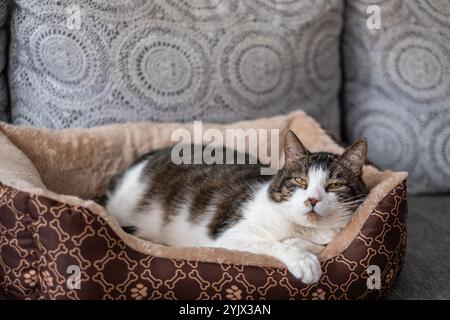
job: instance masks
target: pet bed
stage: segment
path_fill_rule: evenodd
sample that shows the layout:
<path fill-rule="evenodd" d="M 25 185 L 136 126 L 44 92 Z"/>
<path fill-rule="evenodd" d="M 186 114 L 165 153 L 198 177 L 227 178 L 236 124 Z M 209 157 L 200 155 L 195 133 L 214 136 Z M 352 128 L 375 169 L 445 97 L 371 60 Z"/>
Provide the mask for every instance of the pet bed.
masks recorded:
<path fill-rule="evenodd" d="M 0 285 L 9 297 L 15 299 L 369 299 L 385 297 L 402 268 L 406 242 L 406 172 L 381 171 L 370 165 L 364 167 L 363 179 L 370 190 L 368 197 L 358 209 L 347 226 L 324 250 L 320 256 L 323 274 L 318 283 L 306 285 L 289 274 L 282 263 L 270 257 L 221 249 L 205 248 L 181 248 L 167 247 L 142 240 L 124 232 L 116 222 L 95 199 L 102 196 L 109 181 L 138 158 L 151 150 L 170 145 L 170 132 L 181 127 L 193 131 L 193 124 L 162 124 L 145 122 L 133 124 L 118 124 L 88 129 L 73 129 L 58 131 L 20 127 L 0 122 Z M 225 125 L 204 125 L 204 129 L 213 127 L 223 131 L 227 128 L 251 128 L 280 129 L 280 138 L 286 128 L 291 128 L 311 151 L 342 152 L 342 148 L 329 137 L 312 118 L 300 111 L 289 115 Z"/>

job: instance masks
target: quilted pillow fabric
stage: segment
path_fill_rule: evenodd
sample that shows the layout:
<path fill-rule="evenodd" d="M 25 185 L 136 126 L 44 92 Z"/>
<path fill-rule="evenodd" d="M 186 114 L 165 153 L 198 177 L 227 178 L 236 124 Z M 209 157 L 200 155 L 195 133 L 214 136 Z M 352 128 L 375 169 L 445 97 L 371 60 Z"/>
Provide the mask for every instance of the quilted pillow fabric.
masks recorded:
<path fill-rule="evenodd" d="M 108 123 L 143 120 L 168 121 L 189 121 L 196 119 L 214 122 L 228 122 L 285 113 L 298 109 L 304 109 L 332 131 L 337 132 L 339 118 L 337 96 L 340 85 L 339 52 L 338 45 L 341 26 L 342 0 L 297 0 L 278 2 L 271 0 L 204 0 L 200 1 L 156 0 L 113 1 L 107 0 L 17 0 L 12 15 L 12 44 L 10 66 L 10 79 L 13 122 L 19 124 L 54 128 L 87 127 Z"/>
<path fill-rule="evenodd" d="M 405 1 L 395 0 L 381 1 L 351 0 L 347 2 L 344 32 L 346 127 L 351 140 L 364 136 L 370 140 L 369 157 L 376 165 L 396 170 L 405 170 L 410 171 L 409 190 L 413 192 L 450 192 L 450 1 Z M 367 7 L 374 2 L 380 5 L 381 13 L 381 29 L 370 30 L 366 24 L 368 16 Z"/>
<path fill-rule="evenodd" d="M 8 98 L 8 89 L 6 83 L 6 76 L 5 71 L 6 59 L 7 51 L 6 53 L 7 43 L 7 31 L 5 30 L 5 26 L 7 18 L 7 0 L 0 0 L 0 121 L 6 121 L 9 119 L 8 114 L 8 105 L 9 107 Z"/>

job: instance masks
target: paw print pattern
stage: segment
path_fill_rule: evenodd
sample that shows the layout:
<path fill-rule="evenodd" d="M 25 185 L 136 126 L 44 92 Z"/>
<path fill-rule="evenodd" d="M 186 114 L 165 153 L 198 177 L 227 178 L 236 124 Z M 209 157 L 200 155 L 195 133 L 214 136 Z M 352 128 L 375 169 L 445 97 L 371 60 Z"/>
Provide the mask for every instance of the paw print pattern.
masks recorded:
<path fill-rule="evenodd" d="M 325 298 L 326 294 L 324 290 L 320 288 L 319 288 L 314 292 L 312 294 L 312 300 L 325 300 Z"/>
<path fill-rule="evenodd" d="M 236 285 L 232 285 L 231 287 L 226 289 L 226 293 L 227 293 L 226 297 L 227 299 L 236 300 L 240 300 L 242 297 L 242 290 L 239 289 Z"/>
<path fill-rule="evenodd" d="M 136 300 L 141 300 L 146 297 L 147 297 L 147 287 L 145 287 L 142 283 L 138 283 L 135 287 L 131 289 L 131 297 Z"/>
<path fill-rule="evenodd" d="M 386 282 L 389 284 L 393 279 L 395 275 L 395 270 L 393 269 L 392 268 L 386 276 Z"/>
<path fill-rule="evenodd" d="M 4 266 L 8 266 L 7 274 L 0 266 L 0 271 L 8 281 L 3 281 L 0 285 L 12 299 L 23 299 L 40 296 L 44 299 L 117 299 L 145 300 L 150 299 L 190 299 L 203 298 L 235 300 L 266 299 L 380 299 L 388 294 L 403 265 L 406 240 L 406 188 L 403 182 L 394 188 L 371 212 L 358 236 L 338 255 L 324 261 L 311 264 L 317 266 L 317 276 L 320 266 L 325 275 L 317 284 L 306 285 L 283 267 L 258 267 L 223 262 L 215 264 L 200 261 L 162 258 L 135 251 L 109 225 L 107 220 L 86 208 L 79 206 L 73 206 L 4 186 L 0 182 L 0 211 L 7 213 L 0 215 L 0 250 L 14 252 L 14 257 L 8 254 L 2 255 Z M 59 235 L 50 237 L 44 233 L 35 234 L 45 247 L 52 262 L 47 267 L 33 252 L 34 247 L 29 247 L 30 233 L 20 232 L 21 221 L 30 217 L 39 217 L 36 224 L 52 226 L 52 221 L 59 221 L 53 230 Z M 67 276 L 60 275 L 55 263 L 59 261 L 75 261 L 79 261 L 83 268 L 81 275 L 84 285 L 76 292 L 64 283 Z M 367 288 L 367 273 L 364 266 L 378 265 L 381 272 L 381 290 L 371 290 Z M 97 252 L 99 242 L 104 243 L 108 248 L 104 256 L 96 258 L 90 253 Z M 386 224 L 392 226 L 390 230 L 386 230 L 382 244 L 374 240 Z M 293 258 L 287 253 L 286 258 L 294 267 L 305 259 Z M 80 230 L 84 230 L 92 236 L 83 239 L 80 235 Z M 156 270 L 165 270 L 164 278 L 157 277 Z M 65 240 L 76 236 L 77 242 Z M 28 198 L 32 205 L 22 204 Z M 16 259 L 16 251 L 20 256 L 20 260 Z M 88 290 L 93 285 L 97 290 Z M 306 271 L 316 271 L 310 267 Z M 120 251 L 124 254 L 114 254 Z"/>
<path fill-rule="evenodd" d="M 36 271 L 32 269 L 24 274 L 24 278 L 25 278 L 24 282 L 30 287 L 35 287 L 38 281 L 38 277 Z"/>
<path fill-rule="evenodd" d="M 53 285 L 53 278 L 50 273 L 49 271 L 44 271 L 42 274 L 42 278 L 44 283 L 46 287 L 52 287 Z"/>

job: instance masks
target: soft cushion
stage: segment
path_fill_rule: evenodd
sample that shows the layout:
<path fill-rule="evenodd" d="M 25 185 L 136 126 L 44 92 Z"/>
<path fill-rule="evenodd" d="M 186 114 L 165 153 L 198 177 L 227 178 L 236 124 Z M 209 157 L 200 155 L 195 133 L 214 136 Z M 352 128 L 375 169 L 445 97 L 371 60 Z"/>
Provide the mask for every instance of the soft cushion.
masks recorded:
<path fill-rule="evenodd" d="M 146 123 L 114 125 L 89 129 L 71 129 L 60 131 L 19 127 L 0 122 L 0 284 L 13 298 L 104 299 L 182 298 L 187 299 L 277 299 L 300 298 L 333 299 L 377 298 L 387 295 L 402 267 L 406 240 L 406 172 L 381 171 L 369 165 L 364 167 L 363 179 L 370 190 L 368 197 L 355 213 L 346 228 L 333 239 L 320 255 L 324 273 L 319 282 L 311 285 L 305 285 L 293 277 L 279 261 L 267 256 L 210 248 L 180 248 L 163 246 L 139 239 L 124 232 L 103 207 L 92 200 L 103 195 L 111 178 L 125 169 L 138 158 L 151 150 L 171 145 L 170 134 L 174 129 L 185 128 L 193 132 L 192 124 L 176 124 Z M 280 129 L 280 136 L 286 128 L 292 129 L 310 150 L 341 153 L 343 149 L 332 140 L 319 125 L 302 111 L 290 115 L 226 125 L 204 124 L 205 129 L 213 127 L 223 132 L 228 128 Z M 69 276 L 66 269 L 71 265 L 79 266 L 81 271 L 81 290 L 68 288 L 66 283 Z M 367 287 L 368 268 L 373 265 L 380 267 L 380 288 Z"/>
<path fill-rule="evenodd" d="M 52 128 L 89 127 L 101 124 L 143 120 L 166 121 L 189 121 L 193 119 L 218 122 L 229 122 L 285 113 L 299 109 L 305 110 L 334 132 L 338 132 L 339 122 L 337 95 L 340 85 L 340 75 L 338 43 L 341 26 L 342 2 L 337 0 L 275 2 L 270 0 L 188 1 L 164 0 L 141 1 L 16 0 L 11 18 L 12 30 L 10 65 L 10 79 L 13 123 Z"/>
<path fill-rule="evenodd" d="M 7 18 L 7 8 L 8 0 L 0 0 L 0 121 L 5 121 L 9 120 L 9 108 L 8 93 L 8 89 L 6 81 L 6 75 L 5 71 L 7 51 L 7 31 L 5 27 Z"/>
<path fill-rule="evenodd" d="M 410 172 L 409 190 L 413 192 L 450 192 L 450 1 L 374 1 L 381 9 L 381 30 L 370 30 L 367 26 L 368 15 L 366 11 L 371 2 L 360 0 L 349 0 L 346 7 L 343 49 L 344 53 L 346 126 L 350 141 L 365 135 L 371 142 L 369 153 L 370 160 L 381 167 Z"/>

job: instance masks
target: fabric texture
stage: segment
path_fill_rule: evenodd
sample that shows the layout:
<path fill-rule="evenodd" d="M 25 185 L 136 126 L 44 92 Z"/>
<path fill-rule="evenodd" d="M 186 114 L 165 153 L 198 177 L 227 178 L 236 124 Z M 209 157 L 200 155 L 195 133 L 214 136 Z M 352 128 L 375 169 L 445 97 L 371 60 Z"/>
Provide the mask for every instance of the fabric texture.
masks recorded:
<path fill-rule="evenodd" d="M 381 29 L 369 29 L 366 24 L 369 16 L 366 11 L 371 2 L 363 0 L 348 0 L 346 6 L 343 49 L 344 55 L 346 126 L 350 141 L 365 136 L 370 141 L 369 160 L 382 167 L 397 170 L 404 170 L 410 173 L 409 191 L 415 193 L 446 192 L 450 191 L 450 1 L 401 1 L 397 0 L 375 1 L 381 10 Z"/>
<path fill-rule="evenodd" d="M 8 11 L 8 0 L 0 0 L 0 121 L 9 121 L 9 112 L 8 87 L 6 81 L 6 70 L 7 48 L 7 31 L 5 27 L 7 21 Z"/>
<path fill-rule="evenodd" d="M 171 132 L 176 129 L 184 128 L 192 133 L 193 128 L 192 124 L 143 123 L 133 124 L 119 124 L 87 129 L 70 129 L 57 131 L 21 127 L 0 123 L 0 180 L 4 184 L 25 191 L 51 198 L 68 204 L 85 207 L 98 214 L 105 216 L 105 211 L 93 202 L 84 200 L 101 198 L 105 193 L 110 180 L 127 168 L 138 159 L 152 150 L 170 146 L 176 143 L 170 140 Z M 386 194 L 406 179 L 407 173 L 403 172 L 381 171 L 369 165 L 364 167 L 363 181 L 370 190 L 370 194 L 354 215 L 347 228 L 337 235 L 321 254 L 323 259 L 328 259 L 340 252 L 353 240 L 370 213 Z M 303 112 L 296 112 L 289 115 L 235 123 L 227 125 L 205 124 L 204 129 L 215 128 L 224 133 L 228 129 L 278 129 L 281 136 L 287 127 L 294 131 L 309 150 L 342 153 L 344 149 L 336 144 L 314 120 Z M 172 248 L 164 248 L 165 257 L 182 257 L 216 261 L 214 255 L 197 250 Z M 147 253 L 161 253 L 160 245 L 148 247 L 145 241 L 132 241 L 139 248 L 147 248 Z M 245 135 L 236 140 L 236 150 L 254 152 L 256 150 L 248 150 Z M 239 263 L 252 262 L 258 264 L 268 264 L 268 259 L 251 260 L 247 257 Z M 119 233 L 127 236 L 117 227 Z M 271 152 L 270 141 L 267 146 Z M 226 146 L 233 147 L 226 141 Z M 280 159 L 281 166 L 284 159 Z"/>
<path fill-rule="evenodd" d="M 450 270 L 448 266 L 450 266 L 450 239 L 449 235 L 450 225 L 450 217 L 448 208 L 450 208 L 450 196 L 426 195 L 428 196 L 416 196 L 412 197 L 408 196 L 408 219 L 407 223 L 408 234 L 406 255 L 404 268 L 392 290 L 389 299 L 412 299 L 416 300 L 433 299 L 450 300 Z"/>
<path fill-rule="evenodd" d="M 406 173 L 379 170 L 370 165 L 364 167 L 363 179 L 370 190 L 368 197 L 355 213 L 347 226 L 328 245 L 320 255 L 324 274 L 317 284 L 305 285 L 291 276 L 280 262 L 271 257 L 214 248 L 180 248 L 163 246 L 134 237 L 121 229 L 116 220 L 108 215 L 104 208 L 92 200 L 103 193 L 109 179 L 147 152 L 174 144 L 169 140 L 173 129 L 185 128 L 192 132 L 192 124 L 169 124 L 144 122 L 137 124 L 118 124 L 88 129 L 70 129 L 59 131 L 21 127 L 0 123 L 0 244 L 1 251 L 0 277 L 8 295 L 16 298 L 87 299 L 136 299 L 168 298 L 189 299 L 309 298 L 332 299 L 379 298 L 387 294 L 402 267 L 406 240 Z M 228 125 L 205 124 L 205 128 L 214 127 L 224 133 L 226 129 L 278 129 L 281 134 L 287 127 L 294 131 L 311 151 L 343 152 L 343 148 L 336 144 L 314 120 L 303 112 L 297 112 L 290 115 L 235 123 Z M 77 263 L 82 271 L 82 290 L 70 290 L 66 285 L 66 267 Z M 373 264 L 380 266 L 382 286 L 380 291 L 367 288 L 367 267 Z M 141 290 L 147 294 L 142 296 L 136 294 Z M 231 289 L 241 293 L 235 297 Z"/>
<path fill-rule="evenodd" d="M 279 299 L 309 299 L 324 300 L 371 299 L 383 297 L 387 294 L 402 268 L 406 241 L 406 189 L 404 184 L 398 185 L 379 203 L 364 224 L 357 236 L 343 252 L 321 263 L 324 273 L 319 282 L 307 286 L 292 276 L 284 266 L 267 266 L 259 267 L 249 264 L 235 264 L 226 259 L 211 264 L 193 259 L 171 258 L 150 255 L 132 248 L 111 227 L 107 220 L 83 207 L 67 205 L 41 196 L 31 195 L 0 184 L 0 228 L 3 232 L 0 238 L 1 255 L 0 284 L 12 299 L 127 299 L 131 300 L 154 299 L 228 299 L 232 300 Z M 380 274 L 380 288 L 369 288 L 367 284 L 367 267 L 375 265 L 384 271 Z M 73 271 L 77 266 L 80 273 L 79 288 L 70 287 Z M 228 251 L 228 255 L 233 254 L 242 258 L 249 254 Z M 211 256 L 218 253 L 209 248 Z"/>
<path fill-rule="evenodd" d="M 275 2 L 270 0 L 188 1 L 168 0 L 98 1 L 78 0 L 16 0 L 11 19 L 12 29 L 10 76 L 13 122 L 17 124 L 53 128 L 88 127 L 109 123 L 149 120 L 158 121 L 190 121 L 194 119 L 224 123 L 286 113 L 300 109 L 305 110 L 333 132 L 338 133 L 339 123 L 337 96 L 340 87 L 339 40 L 342 23 L 342 0 L 302 0 Z"/>
<path fill-rule="evenodd" d="M 422 196 L 420 197 L 408 197 L 408 233 L 416 235 L 407 237 L 407 247 L 404 267 L 387 298 L 395 300 L 414 299 L 450 299 L 450 290 L 447 284 L 450 282 L 450 272 L 447 267 L 450 263 L 450 256 L 442 256 L 442 252 L 450 252 L 450 240 L 448 237 L 448 231 L 450 228 L 450 220 L 442 208 L 446 208 L 450 207 L 450 197 L 446 196 Z M 439 249 L 435 250 L 430 250 L 429 243 L 439 244 Z M 0 288 L 0 300 L 5 300 L 5 295 Z M 429 219 L 430 216 L 436 217 L 441 216 L 436 219 Z M 433 268 L 430 272 L 430 267 Z M 427 277 L 423 276 L 425 273 Z"/>

